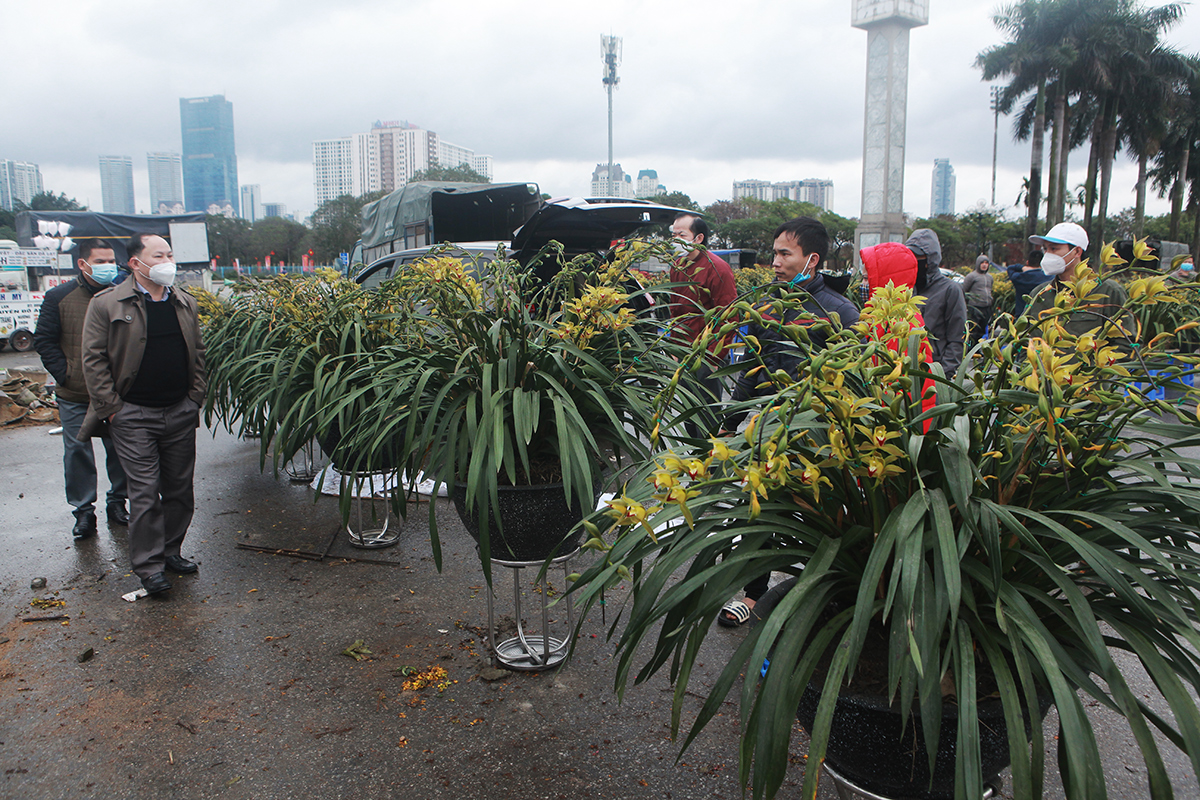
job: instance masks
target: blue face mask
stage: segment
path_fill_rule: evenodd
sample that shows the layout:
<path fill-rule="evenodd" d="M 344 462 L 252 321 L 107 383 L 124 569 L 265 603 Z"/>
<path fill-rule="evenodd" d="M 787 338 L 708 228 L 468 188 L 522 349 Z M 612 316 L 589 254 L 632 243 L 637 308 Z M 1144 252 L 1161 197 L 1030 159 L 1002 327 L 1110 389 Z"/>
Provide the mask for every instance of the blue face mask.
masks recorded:
<path fill-rule="evenodd" d="M 1194 268 L 1194 264 L 1191 262 L 1184 262 L 1181 266 L 1184 271 L 1192 271 Z"/>
<path fill-rule="evenodd" d="M 91 278 L 98 284 L 104 286 L 111 285 L 118 275 L 118 268 L 115 263 L 89 264 L 88 265 L 91 269 Z"/>
<path fill-rule="evenodd" d="M 814 273 L 809 273 L 805 271 L 808 267 L 808 262 L 806 262 L 804 269 L 791 279 L 788 283 L 792 286 L 797 286 L 807 281 L 812 278 Z"/>

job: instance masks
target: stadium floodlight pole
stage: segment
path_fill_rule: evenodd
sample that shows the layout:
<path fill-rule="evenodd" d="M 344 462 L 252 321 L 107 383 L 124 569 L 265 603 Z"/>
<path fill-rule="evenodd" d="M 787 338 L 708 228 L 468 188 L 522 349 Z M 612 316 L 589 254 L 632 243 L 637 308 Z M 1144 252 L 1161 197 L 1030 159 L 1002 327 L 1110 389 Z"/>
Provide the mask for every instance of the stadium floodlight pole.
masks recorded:
<path fill-rule="evenodd" d="M 604 65 L 604 73 L 602 81 L 606 88 L 608 104 L 608 159 L 607 174 L 608 192 L 609 196 L 616 196 L 613 187 L 613 91 L 619 82 L 617 74 L 617 67 L 621 61 L 622 43 L 622 38 L 609 35 L 602 35 L 602 58 Z"/>
<path fill-rule="evenodd" d="M 994 113 L 993 163 L 992 168 L 991 205 L 994 210 L 996 203 L 997 152 L 998 144 L 998 124 L 1000 87 L 995 85 L 991 87 L 991 108 Z"/>

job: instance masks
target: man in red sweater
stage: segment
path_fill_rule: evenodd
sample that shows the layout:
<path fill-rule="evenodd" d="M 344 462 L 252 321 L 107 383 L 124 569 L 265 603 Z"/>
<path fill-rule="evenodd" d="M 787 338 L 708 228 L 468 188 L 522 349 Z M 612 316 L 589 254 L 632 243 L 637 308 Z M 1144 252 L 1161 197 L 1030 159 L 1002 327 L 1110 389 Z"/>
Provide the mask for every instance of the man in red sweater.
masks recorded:
<path fill-rule="evenodd" d="M 700 215 L 680 213 L 671 225 L 671 234 L 682 250 L 692 246 L 673 263 L 670 273 L 670 282 L 675 285 L 670 306 L 675 335 L 691 345 L 702 335 L 705 325 L 703 316 L 706 311 L 727 306 L 737 297 L 732 269 L 727 262 L 707 250 L 710 236 L 708 223 Z M 712 373 L 727 362 L 729 341 L 715 338 L 708 346 L 709 358 L 695 373 L 697 379 L 711 397 L 715 407 L 722 400 L 721 379 L 712 377 Z M 702 431 L 694 424 L 688 423 L 689 435 L 698 436 L 714 433 L 721 417 L 716 407 L 702 415 L 703 424 L 708 430 Z"/>

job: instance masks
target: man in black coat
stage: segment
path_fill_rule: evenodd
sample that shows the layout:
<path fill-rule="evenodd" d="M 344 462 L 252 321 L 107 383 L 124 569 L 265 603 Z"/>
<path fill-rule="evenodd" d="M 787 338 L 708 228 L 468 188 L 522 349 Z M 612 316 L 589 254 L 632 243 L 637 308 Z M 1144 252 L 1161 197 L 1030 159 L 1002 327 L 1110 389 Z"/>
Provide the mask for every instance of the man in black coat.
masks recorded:
<path fill-rule="evenodd" d="M 776 281 L 772 292 L 780 295 L 786 292 L 804 291 L 809 295 L 803 301 L 803 310 L 787 309 L 779 321 L 782 325 L 805 324 L 809 315 L 828 320 L 843 328 L 856 324 L 859 319 L 858 309 L 849 299 L 827 286 L 819 271 L 828 254 L 829 236 L 826 227 L 819 221 L 810 217 L 798 217 L 783 224 L 775 231 L 773 265 Z M 744 401 L 754 397 L 774 394 L 778 389 L 770 379 L 778 369 L 786 372 L 793 380 L 797 379 L 801 356 L 790 340 L 775 326 L 766 326 L 751 322 L 747 334 L 757 340 L 759 347 L 753 352 L 748 341 L 744 369 L 737 379 L 733 396 L 734 401 Z M 748 621 L 753 607 L 769 588 L 769 573 L 746 585 L 744 600 L 729 600 L 718 616 L 718 623 L 727 627 L 735 627 Z M 824 349 L 827 339 L 822 331 L 812 330 L 811 339 L 814 348 Z M 736 428 L 746 416 L 743 412 L 727 417 L 725 428 Z"/>
<path fill-rule="evenodd" d="M 89 305 L 95 294 L 120 280 L 113 249 L 101 239 L 88 239 L 79 244 L 77 259 L 78 277 L 47 291 L 40 310 L 34 341 L 44 366 L 56 381 L 55 393 L 62 429 L 66 497 L 73 510 L 75 521 L 72 533 L 76 540 L 92 537 L 98 531 L 94 506 L 98 496 L 96 463 L 92 442 L 77 440 L 77 434 L 88 408 L 89 400 L 82 369 L 81 356 L 83 322 Z M 127 481 L 110 438 L 104 438 L 106 465 L 110 486 L 106 499 L 106 514 L 109 522 L 125 526 L 130 518 L 126 509 Z"/>

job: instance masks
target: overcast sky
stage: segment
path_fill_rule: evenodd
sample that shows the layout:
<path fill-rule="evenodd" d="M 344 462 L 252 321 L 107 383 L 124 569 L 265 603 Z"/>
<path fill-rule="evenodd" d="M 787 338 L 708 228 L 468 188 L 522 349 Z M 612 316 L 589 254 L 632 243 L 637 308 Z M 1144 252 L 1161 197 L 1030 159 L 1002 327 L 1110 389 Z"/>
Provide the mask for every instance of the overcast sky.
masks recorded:
<path fill-rule="evenodd" d="M 145 0 L 77 0 L 37 3 L 6 0 L 4 10 L 6 80 L 0 82 L 0 158 L 39 163 L 47 187 L 101 210 L 99 154 L 133 156 L 137 209 L 149 210 L 146 152 L 180 149 L 179 98 L 223 94 L 233 105 L 240 184 L 261 184 L 263 198 L 307 215 L 313 208 L 311 142 L 367 131 L 375 120 L 404 120 L 439 133 L 443 139 L 495 157 L 495 181 L 534 181 L 552 195 L 586 195 L 594 165 L 607 159 L 607 112 L 599 36 L 610 33 L 625 40 L 615 104 L 615 159 L 629 172 L 654 168 L 668 189 L 686 192 L 701 204 L 730 197 L 733 180 L 831 178 L 835 185 L 835 212 L 859 216 L 866 32 L 850 27 L 851 0 L 692 0 L 689 4 L 624 0 L 583 3 L 546 0 L 501 3 L 469 0 L 212 0 L 201 3 L 164 3 Z M 932 160 L 949 157 L 957 175 L 956 212 L 991 200 L 992 128 L 988 88 L 973 65 L 977 53 L 1002 40 L 990 19 L 1000 4 L 991 0 L 930 0 L 930 24 L 912 31 L 904 208 L 920 217 L 929 214 Z M 1029 144 L 1013 142 L 1011 119 L 1001 118 L 996 201 L 1001 207 L 1014 204 L 1029 166 Z M 1119 155 L 1112 210 L 1132 205 L 1135 167 Z M 1193 7 L 1167 38 L 1192 52 L 1200 41 L 1200 11 Z M 1087 152 L 1073 152 L 1071 185 L 1082 182 Z M 1164 213 L 1167 203 L 1151 196 L 1151 213 Z"/>

